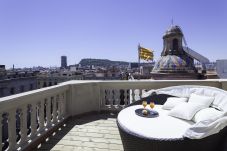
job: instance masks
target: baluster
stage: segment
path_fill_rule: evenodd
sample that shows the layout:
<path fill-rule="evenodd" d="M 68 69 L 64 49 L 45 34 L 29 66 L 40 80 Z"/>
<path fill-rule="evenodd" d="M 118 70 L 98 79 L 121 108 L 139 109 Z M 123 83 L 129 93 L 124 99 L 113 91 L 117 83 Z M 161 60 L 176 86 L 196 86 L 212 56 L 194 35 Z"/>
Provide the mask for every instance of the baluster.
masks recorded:
<path fill-rule="evenodd" d="M 44 102 L 45 100 L 44 99 L 40 101 L 39 106 L 39 132 L 41 133 L 44 129 Z"/>
<path fill-rule="evenodd" d="M 58 120 L 61 121 L 62 119 L 62 95 L 60 93 L 58 101 L 58 111 L 59 109 L 58 116 Z"/>
<path fill-rule="evenodd" d="M 66 115 L 66 90 L 63 94 L 63 97 L 62 101 L 63 99 L 62 103 L 62 107 L 63 119 L 65 119 Z"/>
<path fill-rule="evenodd" d="M 47 122 L 46 126 L 49 127 L 51 126 L 51 98 L 47 98 L 46 101 L 46 117 L 47 121 L 45 122 Z"/>
<path fill-rule="evenodd" d="M 21 107 L 20 118 L 20 134 L 21 132 L 20 136 L 21 134 L 21 138 L 20 145 L 21 145 L 25 144 L 27 140 L 27 105 L 23 105 L 25 106 Z"/>
<path fill-rule="evenodd" d="M 9 114 L 8 123 L 8 131 L 9 137 L 8 135 L 9 142 L 9 146 L 8 150 L 14 150 L 16 146 L 16 137 L 17 139 L 16 134 L 16 117 L 15 119 L 16 114 L 16 110 L 15 109 L 11 109 L 13 110 L 10 110 Z"/>
<path fill-rule="evenodd" d="M 36 115 L 37 114 L 36 107 L 36 103 L 33 103 L 31 107 L 31 133 L 30 137 L 32 138 L 35 137 L 37 130 Z"/>
<path fill-rule="evenodd" d="M 109 90 L 106 89 L 105 92 L 106 92 L 105 95 L 105 106 L 109 105 Z"/>
<path fill-rule="evenodd" d="M 132 102 L 129 103 L 131 103 L 135 102 L 135 89 L 131 89 L 132 94 L 131 92 Z"/>
<path fill-rule="evenodd" d="M 65 109 L 64 102 L 65 96 L 64 98 L 65 93 L 61 93 L 63 94 L 60 94 L 59 103 L 59 115 L 60 113 L 59 120 L 62 121 L 60 120 L 64 119 Z"/>
<path fill-rule="evenodd" d="M 108 108 L 111 108 L 112 104 L 112 100 L 111 96 L 112 98 L 111 89 L 108 89 L 107 93 L 108 91 L 108 96 L 107 94 L 108 98 Z"/>
<path fill-rule="evenodd" d="M 114 95 L 113 91 L 115 91 L 113 89 L 109 89 L 109 96 L 110 108 L 113 109 L 114 108 L 113 103 L 114 105 Z"/>
<path fill-rule="evenodd" d="M 57 100 L 57 96 L 53 97 L 53 101 L 52 99 L 53 103 L 52 101 L 53 107 L 53 115 L 52 113 L 53 119 L 53 123 L 55 124 L 57 121 L 57 105 L 56 107 Z"/>
<path fill-rule="evenodd" d="M 115 100 L 116 108 L 118 109 L 120 106 L 120 90 L 119 89 L 115 89 L 114 93 L 115 91 Z"/>
<path fill-rule="evenodd" d="M 124 96 L 124 106 L 128 105 L 127 104 L 127 89 L 124 89 L 124 94 L 123 92 Z"/>
<path fill-rule="evenodd" d="M 117 94 L 116 89 L 114 89 L 112 90 L 113 94 L 113 105 L 115 109 L 117 106 L 117 98 L 118 100 L 117 96 L 116 92 Z"/>
<path fill-rule="evenodd" d="M 56 97 L 56 103 L 57 117 L 57 122 L 61 121 L 60 120 L 60 96 L 58 94 Z"/>
<path fill-rule="evenodd" d="M 1 151 L 3 146 L 2 141 L 2 134 L 3 136 L 2 131 L 2 127 L 3 123 L 2 125 L 3 119 L 1 111 L 0 114 L 0 149 Z"/>
<path fill-rule="evenodd" d="M 101 88 L 100 91 L 100 96 L 101 100 L 100 101 L 100 105 L 101 109 L 105 107 L 105 90 Z"/>
<path fill-rule="evenodd" d="M 63 92 L 60 96 L 60 120 L 64 119 L 64 115 L 63 106 L 64 98 L 64 96 Z"/>
<path fill-rule="evenodd" d="M 142 97 L 142 89 L 139 89 L 139 99 L 143 98 Z"/>

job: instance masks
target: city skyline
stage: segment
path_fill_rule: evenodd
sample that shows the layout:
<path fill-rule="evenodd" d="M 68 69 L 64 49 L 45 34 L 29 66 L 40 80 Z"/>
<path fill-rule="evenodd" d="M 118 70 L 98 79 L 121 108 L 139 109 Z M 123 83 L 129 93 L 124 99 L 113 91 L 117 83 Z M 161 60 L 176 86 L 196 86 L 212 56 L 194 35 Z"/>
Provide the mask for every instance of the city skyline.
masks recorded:
<path fill-rule="evenodd" d="M 0 0 L 0 44 L 1 60 L 0 64 L 5 64 L 7 69 L 13 66 L 17 67 L 50 66 L 60 66 L 60 56 L 67 55 L 69 65 L 77 63 L 84 58 L 96 58 L 123 61 L 136 62 L 138 59 L 137 47 L 139 42 L 142 46 L 154 50 L 155 60 L 159 59 L 163 44 L 162 36 L 169 27 L 173 18 L 174 24 L 181 26 L 189 47 L 200 53 L 212 61 L 219 59 L 227 59 L 225 51 L 227 47 L 226 38 L 227 40 L 227 19 L 227 3 L 225 0 L 213 1 L 214 0 L 191 1 L 183 2 L 179 0 L 165 1 L 151 1 L 145 0 L 132 2 L 128 0 L 120 1 L 116 1 L 112 0 L 108 1 L 101 0 L 93 1 L 89 0 L 67 1 L 28 1 L 24 0 L 20 1 L 6 1 Z"/>

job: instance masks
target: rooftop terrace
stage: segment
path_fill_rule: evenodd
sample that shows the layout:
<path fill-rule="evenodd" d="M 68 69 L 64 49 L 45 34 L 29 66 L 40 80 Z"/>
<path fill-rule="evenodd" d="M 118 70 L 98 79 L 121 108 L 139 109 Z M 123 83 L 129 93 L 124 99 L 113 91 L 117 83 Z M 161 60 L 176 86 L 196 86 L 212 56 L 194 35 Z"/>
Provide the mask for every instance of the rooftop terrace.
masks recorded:
<path fill-rule="evenodd" d="M 118 130 L 115 122 L 117 114 L 110 114 L 112 113 L 116 113 L 131 103 L 141 98 L 142 92 L 146 90 L 162 88 L 164 87 L 178 85 L 200 85 L 211 86 L 227 90 L 227 80 L 217 79 L 219 80 L 189 80 L 185 81 L 181 80 L 143 81 L 70 81 L 58 85 L 40 89 L 27 92 L 6 97 L 0 99 L 0 127 L 2 128 L 0 131 L 0 147 L 3 150 L 33 150 L 38 148 L 38 150 L 85 150 L 85 148 L 88 150 L 123 150 Z M 50 141 L 45 141 L 47 137 Z"/>

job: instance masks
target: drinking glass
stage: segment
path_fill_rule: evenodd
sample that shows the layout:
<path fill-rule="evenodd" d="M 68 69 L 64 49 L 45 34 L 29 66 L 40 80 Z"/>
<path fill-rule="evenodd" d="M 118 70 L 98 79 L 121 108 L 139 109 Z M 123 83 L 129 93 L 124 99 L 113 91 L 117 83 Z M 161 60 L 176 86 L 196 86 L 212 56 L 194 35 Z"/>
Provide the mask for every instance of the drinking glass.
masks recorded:
<path fill-rule="evenodd" d="M 147 101 L 143 101 L 142 104 L 144 108 L 144 110 L 147 105 Z"/>
<path fill-rule="evenodd" d="M 150 106 L 152 110 L 153 109 L 155 105 L 155 103 L 154 102 L 150 102 Z"/>

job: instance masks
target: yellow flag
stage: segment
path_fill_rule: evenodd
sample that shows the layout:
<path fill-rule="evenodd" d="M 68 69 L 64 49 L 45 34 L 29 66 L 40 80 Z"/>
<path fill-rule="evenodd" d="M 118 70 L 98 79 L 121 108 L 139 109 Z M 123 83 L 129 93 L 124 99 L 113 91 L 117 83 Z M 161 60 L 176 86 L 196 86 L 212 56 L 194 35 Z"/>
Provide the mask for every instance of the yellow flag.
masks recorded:
<path fill-rule="evenodd" d="M 139 47 L 139 58 L 142 59 L 149 61 L 147 60 L 153 60 L 153 51 L 146 48 L 144 48 L 140 46 Z"/>

